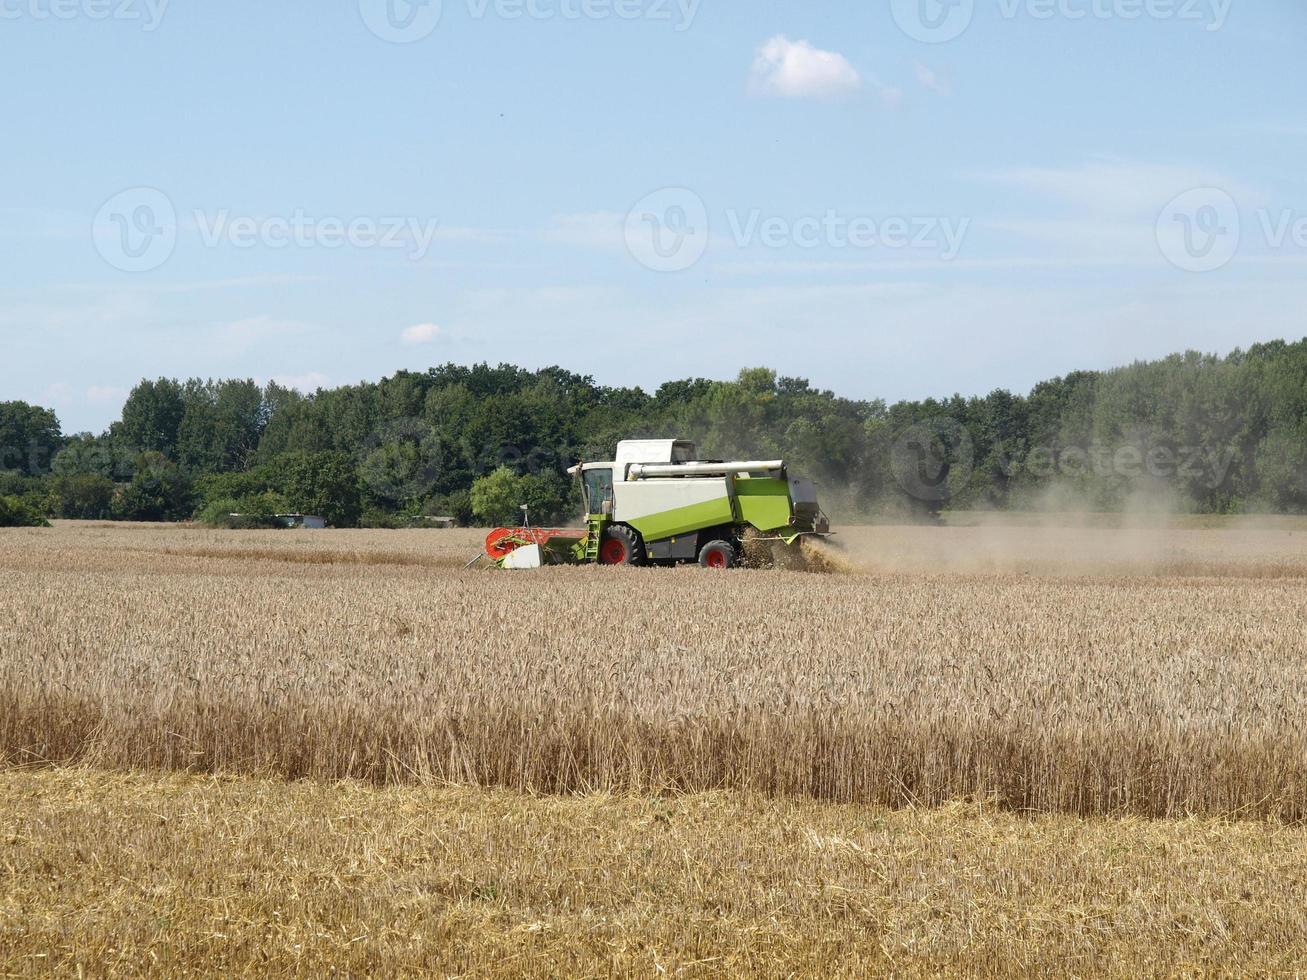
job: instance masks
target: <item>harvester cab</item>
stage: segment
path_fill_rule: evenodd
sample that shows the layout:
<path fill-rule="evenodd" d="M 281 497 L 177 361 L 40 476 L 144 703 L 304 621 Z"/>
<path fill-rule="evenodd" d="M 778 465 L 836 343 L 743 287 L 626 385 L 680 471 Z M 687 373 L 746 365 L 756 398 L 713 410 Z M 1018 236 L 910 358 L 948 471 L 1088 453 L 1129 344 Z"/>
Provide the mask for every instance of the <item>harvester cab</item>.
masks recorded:
<path fill-rule="evenodd" d="M 534 567 L 539 564 L 582 562 L 637 565 L 694 562 L 708 568 L 727 568 L 741 561 L 745 536 L 793 548 L 802 536 L 830 534 L 829 522 L 818 503 L 812 481 L 790 475 L 783 460 L 699 460 L 694 443 L 682 440 L 626 440 L 619 443 L 614 461 L 581 463 L 567 471 L 580 479 L 587 526 L 578 529 L 500 528 L 489 533 L 485 554 L 508 567 Z M 538 549 L 527 555 L 514 555 L 522 548 Z"/>

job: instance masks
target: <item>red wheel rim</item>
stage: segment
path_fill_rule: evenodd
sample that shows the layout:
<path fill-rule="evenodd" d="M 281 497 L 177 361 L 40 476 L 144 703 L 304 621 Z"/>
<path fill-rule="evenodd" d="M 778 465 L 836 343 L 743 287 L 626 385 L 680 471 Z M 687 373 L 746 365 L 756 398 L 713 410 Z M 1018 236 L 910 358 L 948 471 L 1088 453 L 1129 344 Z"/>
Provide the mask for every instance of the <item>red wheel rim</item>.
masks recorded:
<path fill-rule="evenodd" d="M 602 543 L 600 550 L 600 562 L 606 564 L 620 564 L 625 563 L 627 554 L 624 542 L 615 538 L 610 538 Z"/>
<path fill-rule="evenodd" d="M 721 550 L 713 550 L 706 556 L 706 566 L 712 568 L 725 568 L 727 565 L 727 556 L 725 552 Z"/>

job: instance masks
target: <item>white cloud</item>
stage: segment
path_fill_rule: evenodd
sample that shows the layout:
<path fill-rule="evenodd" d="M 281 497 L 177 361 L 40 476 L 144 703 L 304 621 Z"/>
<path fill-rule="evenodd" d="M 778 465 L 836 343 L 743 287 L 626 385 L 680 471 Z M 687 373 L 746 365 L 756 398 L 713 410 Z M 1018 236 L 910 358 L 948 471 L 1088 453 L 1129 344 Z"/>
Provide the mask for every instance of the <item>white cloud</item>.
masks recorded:
<path fill-rule="evenodd" d="M 782 35 L 778 35 L 762 44 L 756 53 L 750 76 L 750 90 L 757 94 L 791 98 L 836 98 L 852 94 L 861 88 L 862 80 L 859 74 L 843 56 L 837 53 L 818 49 L 805 40 L 793 41 Z"/>
<path fill-rule="evenodd" d="M 275 383 L 284 388 L 294 389 L 303 393 L 312 393 L 322 388 L 330 387 L 330 380 L 326 375 L 319 372 L 310 372 L 300 375 L 276 375 L 267 380 Z"/>
<path fill-rule="evenodd" d="M 433 323 L 422 323 L 407 328 L 401 332 L 401 339 L 404 344 L 414 345 L 434 342 L 442 333 L 441 327 Z"/>
<path fill-rule="evenodd" d="M 1280 137 L 1301 138 L 1307 137 L 1307 124 L 1285 121 L 1287 122 L 1261 122 L 1248 124 L 1246 128 L 1250 131 L 1260 134 Z"/>
<path fill-rule="evenodd" d="M 108 292 L 90 301 L 79 301 L 68 302 L 61 297 L 52 302 L 28 302 L 6 303 L 0 310 L 0 327 L 22 328 L 42 343 L 48 343 L 52 332 L 70 330 L 83 330 L 94 327 L 106 330 L 138 325 L 155 320 L 156 314 L 154 301 L 131 288 Z"/>
<path fill-rule="evenodd" d="M 625 248 L 624 229 L 625 215 L 617 212 L 601 211 L 597 212 L 562 214 L 554 216 L 550 228 L 538 234 L 542 240 L 572 246 L 618 249 Z"/>
<path fill-rule="evenodd" d="M 86 400 L 92 404 L 101 405 L 111 405 L 124 403 L 129 393 L 125 388 L 110 386 L 92 386 L 87 388 L 85 394 Z"/>
<path fill-rule="evenodd" d="M 1266 196 L 1221 173 L 1195 168 L 1098 156 L 1074 167 L 1023 167 L 978 175 L 980 179 L 1012 188 L 1025 196 L 1025 202 L 1007 205 L 1010 215 L 976 219 L 981 234 L 995 233 L 1040 243 L 1041 255 L 1061 260 L 1076 256 L 1085 260 L 1156 268 L 1159 255 L 1157 220 L 1166 204 L 1184 191 L 1205 187 L 1221 188 L 1233 195 L 1242 207 L 1250 208 L 1265 204 Z"/>
<path fill-rule="evenodd" d="M 77 240 L 85 236 L 85 216 L 73 211 L 26 207 L 0 207 L 0 238 L 27 239 Z"/>
<path fill-rule="evenodd" d="M 924 64 L 918 63 L 914 66 L 917 80 L 922 87 L 941 96 L 948 96 L 952 94 L 951 86 L 936 72 Z"/>
<path fill-rule="evenodd" d="M 1154 219 L 1167 202 L 1183 191 L 1198 187 L 1220 187 L 1234 195 L 1246 206 L 1262 202 L 1262 195 L 1251 192 L 1219 174 L 1198 169 L 1128 161 L 1101 157 L 1076 167 L 1058 168 L 1024 167 L 983 175 L 987 179 L 1068 204 L 1088 214 Z"/>
<path fill-rule="evenodd" d="M 70 385 L 64 382 L 56 382 L 47 386 L 41 395 L 40 402 L 45 405 L 61 405 L 69 403 L 72 399 L 72 389 Z"/>
<path fill-rule="evenodd" d="M 229 353 L 244 353 L 259 345 L 270 341 L 304 334 L 310 330 L 309 325 L 298 321 L 280 319 L 267 315 L 260 315 L 230 322 L 219 326 L 215 338 L 220 348 Z"/>

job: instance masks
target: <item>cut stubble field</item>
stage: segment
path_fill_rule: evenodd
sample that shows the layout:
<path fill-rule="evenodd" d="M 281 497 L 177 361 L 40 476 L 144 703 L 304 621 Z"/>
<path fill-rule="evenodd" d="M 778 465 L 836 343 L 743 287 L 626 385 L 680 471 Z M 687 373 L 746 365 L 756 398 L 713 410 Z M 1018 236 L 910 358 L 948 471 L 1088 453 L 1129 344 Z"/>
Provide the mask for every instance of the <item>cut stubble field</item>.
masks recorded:
<path fill-rule="evenodd" d="M 127 877 L 162 875 L 176 888 L 199 888 L 181 840 L 272 801 L 342 811 L 340 846 L 364 847 L 389 804 L 414 807 L 427 831 L 460 813 L 514 811 L 603 881 L 522 872 L 522 841 L 463 854 L 457 879 L 427 896 L 456 955 L 434 960 L 429 929 L 395 946 L 377 938 L 385 903 L 298 909 L 300 957 L 277 968 L 313 971 L 356 915 L 371 938 L 338 954 L 357 969 L 415 965 L 485 972 L 511 944 L 525 968 L 591 973 L 705 962 L 796 971 L 1051 968 L 1093 973 L 1096 942 L 1143 969 L 1285 967 L 1307 940 L 1302 914 L 1307 853 L 1307 528 L 1285 521 L 1270 528 L 881 527 L 849 529 L 816 574 L 776 570 L 560 568 L 528 573 L 462 570 L 481 540 L 478 531 L 219 532 L 188 528 L 72 524 L 0 534 L 0 782 L 14 859 L 6 865 L 0 956 L 48 956 L 70 968 L 75 948 L 96 949 L 96 925 L 43 926 L 23 912 L 37 883 L 90 847 Z M 735 888 L 758 941 L 694 943 L 647 907 L 661 875 L 685 915 L 712 916 Z M 652 842 L 648 875 L 636 875 L 621 856 L 650 836 L 640 822 L 661 809 L 695 815 L 696 841 L 679 864 Z M 237 865 L 251 882 L 286 860 L 331 864 L 330 847 L 288 824 L 285 848 L 241 848 Z M 260 947 L 247 927 L 202 927 L 243 939 L 228 946 L 173 934 L 203 962 L 244 970 L 259 950 L 289 957 L 285 935 Z M 1120 839 L 1120 873 L 1135 883 L 1133 913 L 1099 880 L 1108 872 L 1069 860 Z M 778 820 L 797 830 L 743 864 L 710 870 Z M 122 821 L 158 796 L 157 863 Z M 746 865 L 793 859 L 797 876 L 772 878 L 772 918 Z M 1212 847 L 1203 862 L 1134 860 L 1155 845 L 1187 854 L 1222 835 L 1234 850 Z M 900 861 L 885 828 L 925 826 L 921 855 Z M 993 834 L 1060 840 L 1018 860 L 994 844 Z M 85 871 L 50 890 L 51 909 L 95 884 Z M 1274 879 L 1222 898 L 1260 860 Z M 953 859 L 974 861 L 977 875 L 938 885 Z M 1082 919 L 1047 910 L 1033 914 L 1061 888 Z M 117 947 L 144 969 L 148 936 Z M 575 826 L 611 819 L 618 824 L 580 843 Z M 441 855 L 425 851 L 428 874 L 450 878 Z M 171 892 L 138 899 L 155 911 L 181 899 Z M 860 869 L 852 882 L 828 875 L 835 860 Z M 103 834 L 70 817 L 77 812 L 101 814 Z M 334 924 L 315 939 L 310 924 L 320 912 Z M 993 915 L 994 935 L 975 933 Z"/>

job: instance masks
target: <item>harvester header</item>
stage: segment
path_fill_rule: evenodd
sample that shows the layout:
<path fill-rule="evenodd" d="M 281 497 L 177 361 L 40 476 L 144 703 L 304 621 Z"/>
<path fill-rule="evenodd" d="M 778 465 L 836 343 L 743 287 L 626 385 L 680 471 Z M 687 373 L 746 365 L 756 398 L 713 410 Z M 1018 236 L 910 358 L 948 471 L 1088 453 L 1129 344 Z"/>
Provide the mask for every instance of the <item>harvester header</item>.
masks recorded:
<path fill-rule="evenodd" d="M 585 528 L 497 528 L 486 539 L 486 554 L 506 567 L 536 567 L 541 564 L 572 562 L 637 565 L 694 562 L 709 568 L 727 568 L 740 562 L 746 535 L 792 548 L 802 536 L 830 534 L 830 523 L 818 504 L 812 481 L 790 474 L 783 460 L 722 461 L 698 459 L 695 443 L 683 440 L 626 440 L 619 443 L 614 461 L 581 463 L 567 471 L 580 479 L 586 514 Z"/>

